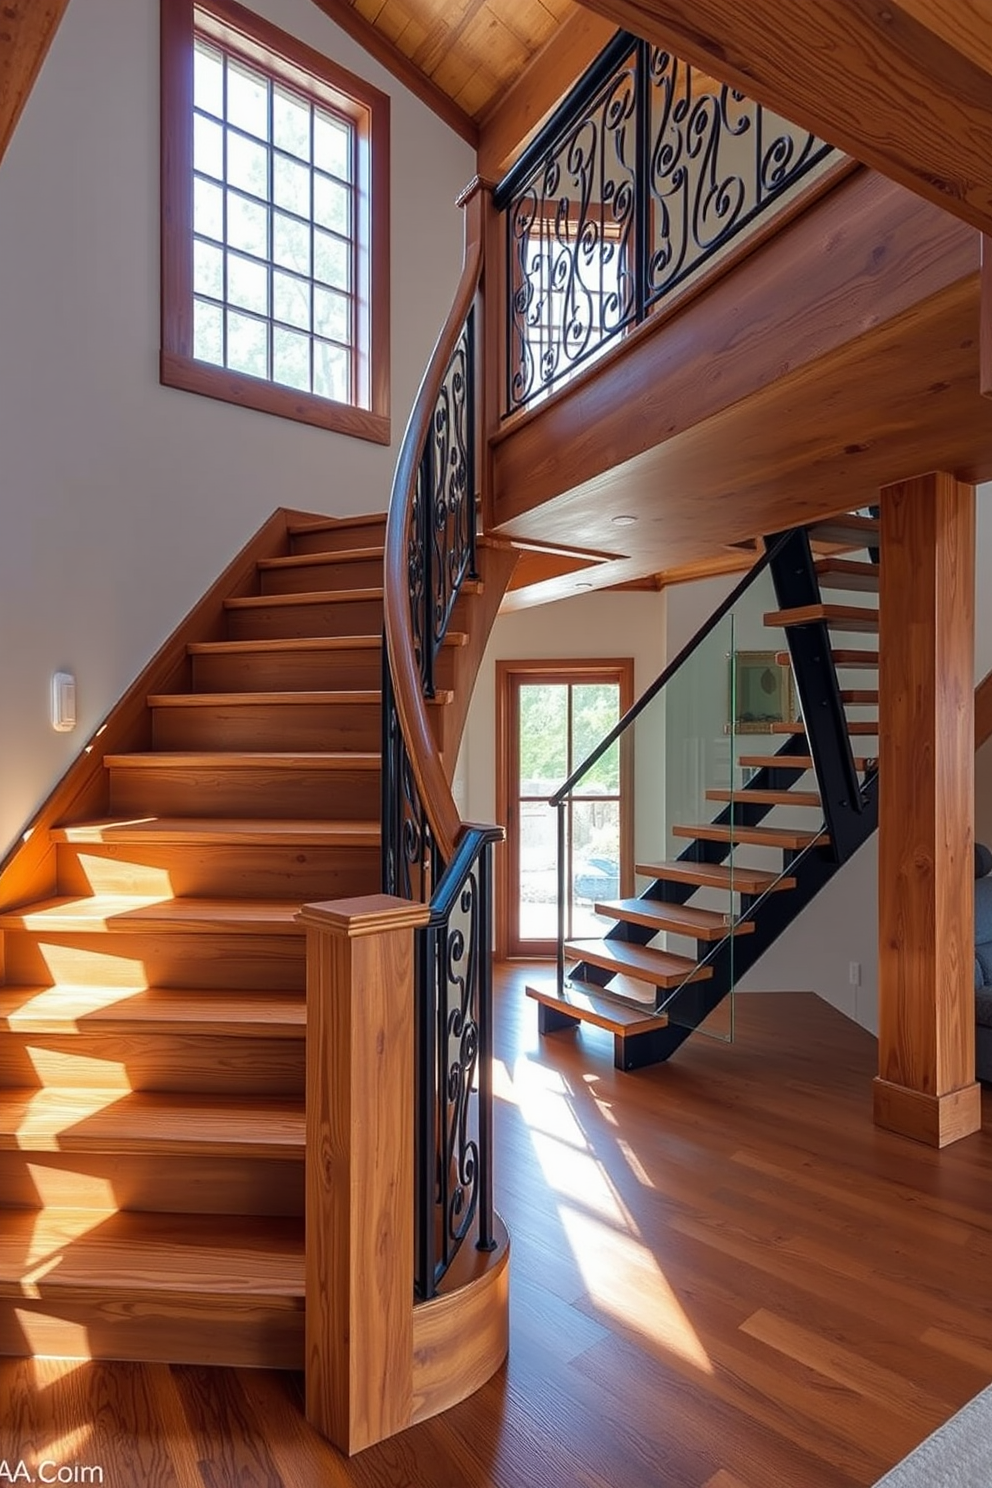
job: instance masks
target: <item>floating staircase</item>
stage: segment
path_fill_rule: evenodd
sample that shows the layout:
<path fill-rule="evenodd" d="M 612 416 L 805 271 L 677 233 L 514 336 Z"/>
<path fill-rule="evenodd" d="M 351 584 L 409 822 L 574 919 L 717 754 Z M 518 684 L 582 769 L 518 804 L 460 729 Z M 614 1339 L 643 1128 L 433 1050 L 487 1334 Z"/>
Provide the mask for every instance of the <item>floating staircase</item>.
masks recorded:
<path fill-rule="evenodd" d="M 49 823 L 34 879 L 8 872 L 6 883 L 48 881 L 46 896 L 25 903 L 9 890 L 0 905 L 0 1029 L 0 1352 L 294 1367 L 303 1367 L 305 960 L 298 910 L 303 902 L 378 892 L 380 884 L 380 688 L 384 517 L 299 522 L 288 527 L 288 552 L 256 561 L 252 578 L 222 601 L 222 622 L 187 643 L 177 685 L 147 694 L 138 728 L 145 747 L 106 754 L 94 812 Z M 433 713 L 439 718 L 453 694 L 454 658 L 467 636 L 453 627 L 441 656 Z"/>
<path fill-rule="evenodd" d="M 780 607 L 765 614 L 764 625 L 782 628 L 784 644 L 775 661 L 791 666 L 804 721 L 769 723 L 766 735 L 786 737 L 779 750 L 744 747 L 735 762 L 751 774 L 739 789 L 716 785 L 705 790 L 705 800 L 724 804 L 714 821 L 672 826 L 671 836 L 688 844 L 676 859 L 637 862 L 636 874 L 651 881 L 640 896 L 595 904 L 595 913 L 614 922 L 601 939 L 566 940 L 564 981 L 539 981 L 527 989 L 538 1004 L 542 1034 L 592 1022 L 613 1032 L 616 1067 L 629 1070 L 667 1058 L 711 1013 L 743 975 L 873 830 L 877 819 L 878 687 L 847 685 L 846 673 L 877 669 L 878 651 L 836 645 L 834 633 L 875 636 L 879 613 L 869 597 L 878 592 L 877 519 L 853 514 L 768 539 L 769 567 Z M 659 935 L 695 943 L 694 954 L 675 952 L 654 942 Z M 723 911 L 689 902 L 716 889 L 725 899 Z M 808 812 L 809 828 L 776 821 L 776 812 Z M 834 592 L 867 596 L 865 604 L 834 603 Z M 753 864 L 747 858 L 755 849 L 763 861 Z"/>

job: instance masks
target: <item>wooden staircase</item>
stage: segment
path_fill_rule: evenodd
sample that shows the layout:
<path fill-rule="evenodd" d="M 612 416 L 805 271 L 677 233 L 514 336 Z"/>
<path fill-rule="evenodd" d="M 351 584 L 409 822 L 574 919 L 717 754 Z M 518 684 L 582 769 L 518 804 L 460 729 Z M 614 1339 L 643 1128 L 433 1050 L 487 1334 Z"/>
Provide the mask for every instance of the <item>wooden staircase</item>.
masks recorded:
<path fill-rule="evenodd" d="M 380 884 L 380 683 L 384 517 L 298 521 L 288 526 L 287 552 L 260 558 L 220 606 L 218 622 L 185 643 L 174 686 L 149 692 L 134 732 L 144 746 L 105 753 L 102 779 L 82 794 L 94 810 L 35 827 L 47 840 L 30 844 L 35 870 L 24 875 L 8 860 L 0 922 L 4 954 L 0 1014 L 0 1352 L 293 1367 L 303 1367 L 305 939 L 296 917 L 302 903 L 377 892 Z M 444 714 L 464 633 L 453 630 L 441 659 L 435 714 Z M 31 902 L 17 902 L 25 888 L 45 881 L 49 891 Z"/>
<path fill-rule="evenodd" d="M 689 844 L 678 859 L 637 863 L 635 872 L 652 881 L 641 897 L 595 904 L 596 913 L 615 921 L 601 940 L 568 940 L 564 949 L 568 970 L 563 987 L 546 980 L 528 987 L 528 995 L 538 1002 L 540 1031 L 551 1032 L 591 1022 L 614 1033 L 615 1065 L 627 1070 L 665 1058 L 702 1021 L 840 864 L 823 818 L 823 805 L 814 770 L 817 762 L 804 723 L 772 725 L 769 733 L 789 739 L 780 752 L 742 753 L 737 762 L 755 772 L 743 789 L 707 788 L 706 799 L 727 804 L 715 821 L 672 826 L 672 836 Z M 870 596 L 878 592 L 878 565 L 870 551 L 877 540 L 878 520 L 854 515 L 820 523 L 809 529 L 810 552 L 827 553 L 815 561 L 814 589 Z M 862 778 L 876 767 L 878 750 L 877 689 L 844 685 L 844 673 L 878 668 L 878 650 L 841 648 L 830 643 L 820 651 L 837 675 L 847 737 L 857 740 L 862 753 L 852 754 L 854 768 Z M 878 605 L 821 601 L 777 610 L 764 615 L 764 624 L 785 630 L 825 624 L 827 631 L 872 636 L 878 632 Z M 728 897 L 726 913 L 687 904 L 697 891 L 715 889 Z M 773 814 L 781 808 L 804 808 L 812 814 L 809 829 L 776 823 Z M 695 954 L 677 954 L 652 943 L 662 933 L 695 942 Z M 761 851 L 761 866 L 747 862 L 748 848 Z M 792 665 L 795 659 L 789 649 L 777 655 L 779 664 Z M 770 852 L 782 854 L 778 866 L 767 867 Z M 875 819 L 867 812 L 862 840 Z"/>

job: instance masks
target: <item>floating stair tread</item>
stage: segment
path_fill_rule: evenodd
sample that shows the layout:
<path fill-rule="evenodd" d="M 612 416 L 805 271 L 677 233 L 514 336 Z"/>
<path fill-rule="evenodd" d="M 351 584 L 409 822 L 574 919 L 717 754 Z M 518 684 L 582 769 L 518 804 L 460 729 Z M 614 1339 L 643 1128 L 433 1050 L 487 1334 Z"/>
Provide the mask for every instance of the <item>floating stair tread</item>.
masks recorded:
<path fill-rule="evenodd" d="M 879 654 L 877 650 L 839 649 L 833 649 L 831 655 L 836 667 L 843 668 L 856 668 L 877 669 L 879 664 Z M 786 666 L 791 665 L 791 654 L 787 651 L 776 652 L 776 663 Z"/>
<path fill-rule="evenodd" d="M 179 752 L 153 751 L 140 753 L 106 755 L 104 765 L 116 769 L 258 769 L 311 770 L 315 767 L 328 770 L 359 770 L 380 771 L 382 758 L 378 752 L 360 751 L 311 752 L 307 751 L 183 751 Z"/>
<path fill-rule="evenodd" d="M 224 599 L 224 608 L 230 610 L 248 610 L 271 607 L 311 606 L 332 603 L 344 603 L 382 600 L 384 590 L 380 587 L 326 590 L 284 594 L 240 596 Z"/>
<path fill-rule="evenodd" d="M 862 720 L 854 721 L 848 720 L 846 726 L 848 734 L 854 735 L 877 736 L 878 732 L 878 720 Z M 769 732 L 778 735 L 800 735 L 806 732 L 805 725 L 801 720 L 796 722 L 775 722 L 769 725 Z"/>
<path fill-rule="evenodd" d="M 268 991 L 248 993 L 160 988 L 129 989 L 55 986 L 0 986 L 0 1030 L 21 1034 L 124 1033 L 206 1034 L 272 1038 L 299 1038 L 306 1030 L 305 996 L 301 993 Z"/>
<path fill-rule="evenodd" d="M 147 697 L 148 706 L 155 708 L 185 708 L 248 707 L 274 705 L 314 705 L 381 704 L 380 690 L 321 690 L 316 691 L 244 692 L 153 694 Z"/>
<path fill-rule="evenodd" d="M 810 540 L 852 548 L 877 546 L 880 528 L 879 519 L 851 514 L 837 517 L 824 519 L 813 524 L 807 529 Z"/>
<path fill-rule="evenodd" d="M 801 772 L 813 770 L 813 761 L 811 755 L 777 755 L 742 755 L 737 762 L 742 766 L 759 769 L 776 769 L 795 770 Z M 865 771 L 874 761 L 867 757 L 854 757 L 855 770 Z"/>
<path fill-rule="evenodd" d="M 104 930 L 145 932 L 156 929 L 302 935 L 304 929 L 297 923 L 300 901 L 246 899 L 242 900 L 177 898 L 167 899 L 130 896 L 98 895 L 84 898 L 64 897 L 43 901 L 0 914 L 0 929 L 75 933 Z"/>
<path fill-rule="evenodd" d="M 742 805 L 791 805 L 807 808 L 817 808 L 821 806 L 821 798 L 817 792 L 809 791 L 761 789 L 746 787 L 735 792 L 728 789 L 708 789 L 705 794 L 707 799 L 722 802 L 732 802 Z"/>
<path fill-rule="evenodd" d="M 697 968 L 694 960 L 670 953 L 625 942 L 593 939 L 570 941 L 565 946 L 565 956 L 615 972 L 620 972 L 655 986 L 674 988 L 686 981 L 706 980 L 712 977 L 712 967 Z"/>
<path fill-rule="evenodd" d="M 773 887 L 778 890 L 795 888 L 795 879 L 788 876 L 779 876 L 771 872 L 736 866 L 732 869 L 726 865 L 693 862 L 688 859 L 635 865 L 635 872 L 640 875 L 665 881 L 691 883 L 701 887 L 709 887 L 758 895 Z"/>
<path fill-rule="evenodd" d="M 852 706 L 877 706 L 879 701 L 879 693 L 877 689 L 843 689 L 840 694 L 842 703 Z"/>
<path fill-rule="evenodd" d="M 562 1012 L 621 1036 L 668 1027 L 668 1015 L 643 1009 L 610 997 L 597 985 L 569 978 L 561 993 L 553 982 L 528 984 L 526 988 L 526 996 Z"/>
<path fill-rule="evenodd" d="M 836 558 L 827 558 L 816 561 L 815 567 L 821 588 L 838 589 L 871 593 L 877 593 L 879 586 L 879 565 L 874 563 Z"/>
<path fill-rule="evenodd" d="M 382 559 L 384 555 L 384 545 L 337 550 L 339 551 L 285 556 L 258 560 L 256 566 L 259 571 L 293 570 L 304 567 L 314 567 Z"/>
<path fill-rule="evenodd" d="M 9 1210 L 0 1214 L 0 1294 L 6 1298 L 43 1297 L 111 1290 L 134 1301 L 142 1294 L 176 1294 L 269 1297 L 302 1304 L 305 1276 L 303 1224 L 300 1219 L 253 1216 L 248 1223 L 240 1216 L 170 1214 L 54 1209 L 50 1210 Z"/>
<path fill-rule="evenodd" d="M 879 623 L 878 610 L 867 607 L 821 604 L 771 612 L 764 615 L 764 625 L 784 627 L 822 622 L 837 630 L 866 633 L 877 632 Z"/>
<path fill-rule="evenodd" d="M 638 924 L 659 932 L 667 931 L 706 941 L 720 941 L 730 933 L 737 934 L 753 932 L 754 924 L 750 921 L 743 921 L 731 927 L 725 914 L 687 906 L 667 904 L 662 901 L 639 898 L 629 898 L 595 904 L 596 913 L 622 921 Z"/>
<path fill-rule="evenodd" d="M 212 641 L 187 643 L 187 653 L 191 655 L 213 655 L 226 656 L 268 654 L 281 654 L 295 652 L 331 653 L 355 650 L 381 650 L 382 635 L 356 635 L 341 637 L 315 637 Z M 444 646 L 461 647 L 468 643 L 468 633 L 461 631 L 449 631 L 442 642 Z"/>
<path fill-rule="evenodd" d="M 28 1090 L 0 1090 L 0 1151 L 82 1151 L 107 1154 L 134 1153 L 181 1155 L 234 1155 L 302 1161 L 305 1147 L 305 1114 L 303 1100 L 289 1097 L 142 1093 L 117 1090 L 40 1088 Z"/>
<path fill-rule="evenodd" d="M 50 834 L 52 841 L 74 844 L 152 844 L 274 846 L 280 845 L 316 847 L 325 846 L 378 845 L 381 832 L 379 822 L 355 821 L 320 821 L 304 819 L 145 818 L 72 823 L 55 829 Z"/>
<path fill-rule="evenodd" d="M 674 836 L 696 840 L 728 842 L 793 850 L 802 850 L 818 839 L 826 846 L 830 838 L 825 834 L 779 827 L 747 826 L 740 824 L 705 823 L 697 825 L 674 825 L 671 830 Z"/>

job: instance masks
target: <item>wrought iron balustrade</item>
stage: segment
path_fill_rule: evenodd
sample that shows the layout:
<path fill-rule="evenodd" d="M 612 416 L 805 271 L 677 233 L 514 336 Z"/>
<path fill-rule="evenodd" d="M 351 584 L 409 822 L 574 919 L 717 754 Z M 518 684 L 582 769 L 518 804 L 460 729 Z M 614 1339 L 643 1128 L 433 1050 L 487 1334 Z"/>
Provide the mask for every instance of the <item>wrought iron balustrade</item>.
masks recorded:
<path fill-rule="evenodd" d="M 666 50 L 620 32 L 568 97 L 493 195 L 495 204 L 505 215 L 507 254 L 507 323 L 505 413 L 511 413 L 544 395 L 609 346 L 613 339 L 648 316 L 660 300 L 714 260 L 756 217 L 779 205 L 819 165 L 837 154 L 829 144 L 698 71 Z"/>

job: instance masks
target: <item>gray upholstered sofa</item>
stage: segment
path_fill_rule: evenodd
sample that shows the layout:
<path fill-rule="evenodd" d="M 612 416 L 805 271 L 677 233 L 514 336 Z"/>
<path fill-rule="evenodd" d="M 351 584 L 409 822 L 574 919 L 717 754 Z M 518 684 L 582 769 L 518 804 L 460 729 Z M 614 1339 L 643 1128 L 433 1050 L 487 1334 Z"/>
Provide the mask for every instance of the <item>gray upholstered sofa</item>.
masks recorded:
<path fill-rule="evenodd" d="M 975 973 L 976 1035 L 976 1076 L 979 1080 L 992 1082 L 992 877 L 988 876 L 992 867 L 992 852 L 982 844 L 975 844 Z"/>

